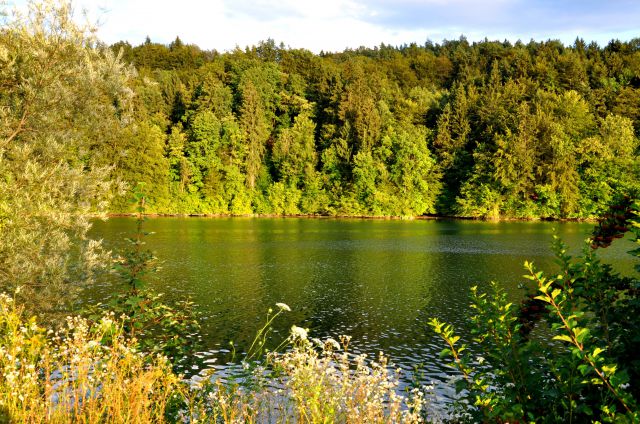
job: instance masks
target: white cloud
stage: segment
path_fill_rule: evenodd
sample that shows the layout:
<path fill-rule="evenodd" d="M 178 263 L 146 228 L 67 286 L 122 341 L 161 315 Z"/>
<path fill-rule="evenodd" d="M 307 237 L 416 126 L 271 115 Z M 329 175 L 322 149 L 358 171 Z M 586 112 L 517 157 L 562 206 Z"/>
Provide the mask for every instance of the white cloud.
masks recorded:
<path fill-rule="evenodd" d="M 386 29 L 378 24 L 365 20 L 372 13 L 361 4 L 350 0 L 303 1 L 297 0 L 285 0 L 275 3 L 271 1 L 223 0 L 210 1 L 196 0 L 186 0 L 179 5 L 175 1 L 161 0 L 151 2 L 147 0 L 120 1 L 82 0 L 75 3 L 91 12 L 91 16 L 101 22 L 99 34 L 103 40 L 110 43 L 125 39 L 135 45 L 141 43 L 148 34 L 153 41 L 168 43 L 178 36 L 185 42 L 196 44 L 206 49 L 230 50 L 237 46 L 243 47 L 270 38 L 296 48 L 306 48 L 316 52 L 321 50 L 332 51 L 342 50 L 349 47 L 374 46 L 381 43 L 398 44 L 414 41 L 425 42 L 428 36 L 425 30 L 410 30 Z"/>
<path fill-rule="evenodd" d="M 595 0 L 568 1 L 558 2 L 550 0 L 283 0 L 184 0 L 179 3 L 173 0 L 75 0 L 76 9 L 86 8 L 94 20 L 101 21 L 99 36 L 109 44 L 124 39 L 135 45 L 142 43 L 147 35 L 154 41 L 168 43 L 179 35 L 184 42 L 197 44 L 203 48 L 223 51 L 255 44 L 268 38 L 292 47 L 314 50 L 336 51 L 363 46 L 373 47 L 382 43 L 396 45 L 414 42 L 421 44 L 428 39 L 438 42 L 445 38 L 454 40 L 464 33 L 469 40 L 492 39 L 524 40 L 558 38 L 569 44 L 578 35 L 588 40 L 595 39 L 603 43 L 614 37 L 628 39 L 633 36 L 640 12 L 640 7 L 626 7 L 617 12 L 620 8 L 603 6 Z M 13 0 L 23 6 L 26 0 Z"/>

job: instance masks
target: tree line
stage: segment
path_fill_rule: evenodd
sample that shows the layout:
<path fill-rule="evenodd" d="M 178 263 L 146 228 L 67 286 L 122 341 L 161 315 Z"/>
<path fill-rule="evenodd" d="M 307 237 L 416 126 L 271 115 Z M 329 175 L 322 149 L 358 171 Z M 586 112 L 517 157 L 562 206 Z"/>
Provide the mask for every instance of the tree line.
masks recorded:
<path fill-rule="evenodd" d="M 518 43 L 487 41 L 470 43 L 464 37 L 439 44 L 388 46 L 315 54 L 303 49 L 290 49 L 271 40 L 226 53 L 206 51 L 177 39 L 168 46 L 147 41 L 135 48 L 122 41 L 110 47 L 138 70 L 134 83 L 135 122 L 120 143 L 105 147 L 116 166 L 114 175 L 130 183 L 147 182 L 153 197 L 154 212 L 229 214 L 305 214 L 403 216 L 434 214 L 480 217 L 592 217 L 598 215 L 618 191 L 634 191 L 638 186 L 638 132 L 640 128 L 640 38 L 628 42 L 612 41 L 605 47 L 578 39 L 569 47 L 557 41 Z M 114 211 L 126 211 L 126 203 L 116 202 Z"/>

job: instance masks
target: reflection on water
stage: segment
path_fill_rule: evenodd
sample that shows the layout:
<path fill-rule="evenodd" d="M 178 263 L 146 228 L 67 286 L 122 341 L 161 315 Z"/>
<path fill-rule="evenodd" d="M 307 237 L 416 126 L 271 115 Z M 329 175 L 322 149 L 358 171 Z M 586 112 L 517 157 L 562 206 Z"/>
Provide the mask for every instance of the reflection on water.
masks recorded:
<path fill-rule="evenodd" d="M 354 351 L 376 355 L 382 349 L 396 365 L 408 371 L 408 379 L 414 367 L 421 365 L 425 381 L 435 382 L 438 395 L 448 398 L 454 393 L 446 382 L 451 371 L 436 361 L 443 344 L 425 324 L 432 316 L 451 323 L 463 332 L 468 324 L 468 295 L 470 287 L 497 280 L 515 301 L 521 294 L 519 288 L 525 260 L 533 261 L 540 269 L 555 270 L 550 244 L 555 231 L 577 254 L 593 225 L 582 223 L 442 221 L 425 220 L 405 221 L 313 219 L 204 218 L 155 218 L 146 222 L 146 230 L 156 232 L 146 241 L 162 262 L 162 270 L 152 281 L 153 287 L 170 297 L 191 296 L 204 316 L 203 329 L 206 348 L 201 354 L 203 366 L 224 367 L 229 358 L 228 343 L 233 340 L 238 350 L 246 349 L 265 318 L 267 310 L 278 302 L 287 303 L 293 310 L 275 324 L 273 345 L 278 345 L 292 324 L 310 328 L 313 337 L 351 335 Z M 134 219 L 115 218 L 105 222 L 96 223 L 93 231 L 110 249 L 117 249 L 134 229 Z M 605 251 L 603 257 L 624 272 L 631 272 L 632 264 L 627 252 L 633 245 L 623 240 Z M 106 283 L 88 290 L 84 296 L 87 301 L 99 300 L 113 289 Z"/>

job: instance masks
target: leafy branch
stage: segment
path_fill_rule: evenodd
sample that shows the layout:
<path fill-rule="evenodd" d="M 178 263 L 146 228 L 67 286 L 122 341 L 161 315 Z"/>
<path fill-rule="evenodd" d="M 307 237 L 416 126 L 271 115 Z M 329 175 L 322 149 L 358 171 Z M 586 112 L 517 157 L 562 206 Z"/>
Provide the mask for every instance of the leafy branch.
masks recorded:
<path fill-rule="evenodd" d="M 607 365 L 603 354 L 606 350 L 597 346 L 591 348 L 586 345 L 590 340 L 590 328 L 580 326 L 578 319 L 585 314 L 579 311 L 567 311 L 565 307 L 568 293 L 560 288 L 553 288 L 555 280 L 545 278 L 542 272 L 536 272 L 532 264 L 527 262 L 525 266 L 531 275 L 526 277 L 537 283 L 538 290 L 541 294 L 535 298 L 548 304 L 551 312 L 560 320 L 561 324 L 552 326 L 557 330 L 562 330 L 563 334 L 555 335 L 553 339 L 570 343 L 573 347 L 571 350 L 574 355 L 585 363 L 577 368 L 585 378 L 591 371 L 597 375 L 598 379 L 591 379 L 585 382 L 593 384 L 603 384 L 607 389 L 629 414 L 634 414 L 633 409 L 635 405 L 633 398 L 623 390 L 622 386 L 628 382 L 628 378 L 624 372 L 617 372 L 617 365 Z"/>

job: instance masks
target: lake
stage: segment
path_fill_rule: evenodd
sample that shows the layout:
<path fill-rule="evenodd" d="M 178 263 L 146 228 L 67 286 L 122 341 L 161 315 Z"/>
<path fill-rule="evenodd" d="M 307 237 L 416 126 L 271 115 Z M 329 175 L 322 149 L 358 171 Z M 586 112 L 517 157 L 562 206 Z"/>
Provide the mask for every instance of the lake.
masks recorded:
<path fill-rule="evenodd" d="M 376 356 L 380 350 L 390 356 L 394 364 L 406 371 L 405 381 L 412 380 L 414 367 L 420 367 L 420 381 L 435 383 L 437 396 L 450 401 L 454 392 L 449 382 L 451 371 L 437 360 L 444 343 L 431 332 L 426 322 L 433 316 L 455 325 L 463 336 L 468 326 L 470 287 L 497 281 L 515 301 L 523 295 L 517 284 L 524 282 L 524 260 L 533 261 L 540 269 L 557 270 L 550 247 L 552 236 L 556 232 L 577 254 L 594 224 L 549 222 L 491 222 L 452 220 L 391 220 L 272 218 L 152 218 L 145 223 L 145 230 L 156 232 L 145 240 L 161 261 L 162 270 L 152 278 L 151 286 L 171 297 L 191 296 L 203 316 L 203 338 L 205 347 L 201 355 L 200 367 L 215 367 L 224 372 L 230 359 L 228 342 L 233 341 L 238 351 L 246 349 L 265 320 L 267 311 L 281 301 L 293 309 L 276 322 L 272 345 L 279 344 L 292 324 L 309 328 L 312 337 L 351 335 L 351 351 Z M 134 232 L 136 222 L 131 218 L 115 218 L 97 223 L 92 231 L 94 237 L 103 238 L 106 246 L 113 250 L 125 245 L 123 239 Z M 625 239 L 604 250 L 602 257 L 624 273 L 632 272 L 632 258 L 625 253 L 633 244 Z M 108 282 L 85 291 L 84 301 L 98 301 L 113 289 Z"/>

